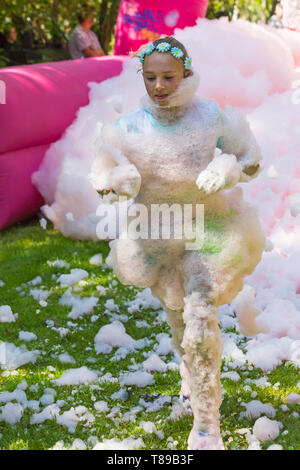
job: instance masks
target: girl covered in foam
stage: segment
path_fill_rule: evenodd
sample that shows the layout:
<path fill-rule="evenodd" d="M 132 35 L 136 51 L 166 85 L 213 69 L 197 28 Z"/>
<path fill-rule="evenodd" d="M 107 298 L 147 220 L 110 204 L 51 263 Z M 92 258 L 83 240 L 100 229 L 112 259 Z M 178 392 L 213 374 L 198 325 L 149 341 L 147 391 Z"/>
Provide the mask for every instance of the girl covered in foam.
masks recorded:
<path fill-rule="evenodd" d="M 135 203 L 146 208 L 151 226 L 151 209 L 155 204 L 182 207 L 204 205 L 204 238 L 191 249 L 187 249 L 187 237 L 177 238 L 171 230 L 169 239 L 145 237 L 136 240 L 124 233 L 110 243 L 111 252 L 107 260 L 122 283 L 145 288 L 150 287 L 154 296 L 159 298 L 165 310 L 172 333 L 174 345 L 182 359 L 180 369 L 182 380 L 180 398 L 186 411 L 194 414 L 194 423 L 188 441 L 188 448 L 216 450 L 224 448 L 220 433 L 219 410 L 221 403 L 220 373 L 222 350 L 222 338 L 218 323 L 217 306 L 231 302 L 243 286 L 243 277 L 251 273 L 260 260 L 265 242 L 255 209 L 244 202 L 241 187 L 235 187 L 237 183 L 249 181 L 259 173 L 260 151 L 247 123 L 241 114 L 229 106 L 224 113 L 214 101 L 195 97 L 200 77 L 192 71 L 191 59 L 183 45 L 170 36 L 155 41 L 139 54 L 147 95 L 142 99 L 140 108 L 124 115 L 113 125 L 104 125 L 102 132 L 100 149 L 92 167 L 91 178 L 96 189 L 112 188 L 117 195 L 135 199 Z M 192 208 L 194 226 L 198 221 Z M 165 221 L 160 219 L 160 235 Z"/>

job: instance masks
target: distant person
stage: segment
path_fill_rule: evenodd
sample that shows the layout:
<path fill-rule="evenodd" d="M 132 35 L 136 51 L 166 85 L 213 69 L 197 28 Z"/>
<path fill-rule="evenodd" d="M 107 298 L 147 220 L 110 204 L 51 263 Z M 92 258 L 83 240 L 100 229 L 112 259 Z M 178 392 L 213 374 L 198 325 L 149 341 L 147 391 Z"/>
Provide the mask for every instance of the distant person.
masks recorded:
<path fill-rule="evenodd" d="M 25 50 L 23 49 L 18 37 L 18 35 L 15 26 L 10 26 L 5 30 L 4 37 L 4 41 L 2 46 L 4 50 L 4 54 L 8 61 L 7 65 L 12 66 L 18 65 L 22 65 L 27 63 L 27 58 Z"/>
<path fill-rule="evenodd" d="M 4 48 L 9 50 L 11 49 L 15 49 L 18 45 L 18 39 L 17 32 L 14 26 L 10 26 L 10 27 L 6 29 L 4 36 L 4 42 L 3 46 Z"/>
<path fill-rule="evenodd" d="M 69 52 L 72 59 L 79 59 L 87 57 L 94 57 L 106 55 L 103 50 L 95 33 L 90 29 L 95 22 L 94 17 L 94 10 L 86 9 L 84 12 L 78 15 L 78 19 L 79 23 L 76 27 L 71 34 L 69 41 Z"/>
<path fill-rule="evenodd" d="M 283 15 L 283 7 L 280 2 L 276 6 L 275 10 L 275 14 L 271 16 L 271 17 L 268 22 L 268 25 L 272 27 L 279 28 L 283 28 L 284 26 L 282 21 Z"/>

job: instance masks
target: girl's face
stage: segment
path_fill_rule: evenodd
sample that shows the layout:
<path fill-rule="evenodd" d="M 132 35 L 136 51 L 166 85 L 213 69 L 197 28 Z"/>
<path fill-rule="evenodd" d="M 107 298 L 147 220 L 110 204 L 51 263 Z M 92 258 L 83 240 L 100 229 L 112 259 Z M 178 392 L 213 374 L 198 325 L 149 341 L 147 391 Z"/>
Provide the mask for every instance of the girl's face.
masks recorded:
<path fill-rule="evenodd" d="M 148 94 L 153 101 L 160 106 L 164 106 L 168 105 L 168 97 L 176 90 L 183 78 L 189 75 L 189 72 L 185 70 L 182 59 L 177 59 L 170 54 L 155 51 L 148 56 L 145 56 L 143 66 L 143 76 L 146 89 Z"/>

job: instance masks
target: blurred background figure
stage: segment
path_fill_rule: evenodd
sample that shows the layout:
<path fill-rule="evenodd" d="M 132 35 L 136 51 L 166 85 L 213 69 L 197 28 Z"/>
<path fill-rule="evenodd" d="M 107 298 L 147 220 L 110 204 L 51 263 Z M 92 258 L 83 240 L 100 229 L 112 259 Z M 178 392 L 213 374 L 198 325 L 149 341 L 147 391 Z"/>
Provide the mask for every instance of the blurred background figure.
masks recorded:
<path fill-rule="evenodd" d="M 283 16 L 283 7 L 281 3 L 278 3 L 276 6 L 275 10 L 275 14 L 271 16 L 271 17 L 268 22 L 268 25 L 272 27 L 279 28 L 284 28 L 282 20 Z"/>
<path fill-rule="evenodd" d="M 91 28 L 95 22 L 96 11 L 94 8 L 85 6 L 81 9 L 78 15 L 78 24 L 71 34 L 69 41 L 69 52 L 72 59 L 78 59 L 86 57 L 93 57 L 106 55 L 103 50 L 95 33 L 91 29 Z"/>
<path fill-rule="evenodd" d="M 27 62 L 26 57 L 26 51 L 22 48 L 22 44 L 18 35 L 16 27 L 11 25 L 5 29 L 0 41 L 1 42 L 0 46 L 3 50 L 1 57 L 1 59 L 5 61 L 3 65 L 11 65 L 11 66 L 23 64 Z"/>
<path fill-rule="evenodd" d="M 4 41 L 3 45 L 4 49 L 14 49 L 17 47 L 18 43 L 18 37 L 16 29 L 14 26 L 10 26 L 10 27 L 6 29 L 4 36 Z"/>

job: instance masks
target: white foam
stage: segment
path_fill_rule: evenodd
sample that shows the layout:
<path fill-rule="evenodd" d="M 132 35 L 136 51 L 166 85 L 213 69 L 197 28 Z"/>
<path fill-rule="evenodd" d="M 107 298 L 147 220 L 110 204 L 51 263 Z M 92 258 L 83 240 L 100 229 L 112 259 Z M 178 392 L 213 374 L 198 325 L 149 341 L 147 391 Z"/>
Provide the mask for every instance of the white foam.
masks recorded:
<path fill-rule="evenodd" d="M 87 271 L 78 268 L 74 268 L 73 270 L 72 268 L 70 274 L 66 274 L 60 275 L 57 281 L 63 286 L 70 286 L 75 285 L 75 284 L 89 275 Z"/>
<path fill-rule="evenodd" d="M 135 439 L 131 438 L 127 438 L 123 440 L 117 439 L 119 438 L 115 438 L 113 439 L 104 439 L 103 442 L 97 443 L 93 448 L 93 450 L 136 450 L 146 446 L 141 438 Z"/>
<path fill-rule="evenodd" d="M 20 331 L 19 334 L 19 339 L 28 342 L 32 341 L 37 340 L 37 336 L 33 333 L 32 332 Z"/>
<path fill-rule="evenodd" d="M 15 322 L 15 317 L 12 311 L 10 306 L 6 305 L 2 305 L 4 306 L 0 306 L 0 323 L 4 323 L 5 322 L 9 323 L 11 322 Z"/>
<path fill-rule="evenodd" d="M 276 421 L 270 419 L 266 417 L 262 417 L 257 419 L 254 425 L 253 429 L 253 433 L 254 435 L 259 441 L 264 442 L 268 440 L 274 440 L 279 436 L 281 424 Z"/>
<path fill-rule="evenodd" d="M 20 421 L 23 415 L 23 408 L 20 404 L 16 404 L 9 402 L 4 406 L 0 408 L 1 409 L 0 420 L 4 421 L 9 424 L 13 425 Z"/>
<path fill-rule="evenodd" d="M 94 381 L 98 379 L 98 377 L 96 373 L 85 366 L 83 366 L 79 368 L 70 369 L 66 370 L 61 376 L 60 378 L 53 381 L 56 385 L 74 385 L 82 383 L 89 383 Z"/>
<path fill-rule="evenodd" d="M 19 346 L 21 347 L 17 347 L 12 343 L 4 342 L 1 344 L 1 348 L 4 355 L 0 355 L 0 364 L 3 369 L 11 370 L 16 369 L 21 366 L 27 363 L 36 361 L 41 351 L 37 350 L 28 351 L 25 345 Z"/>

